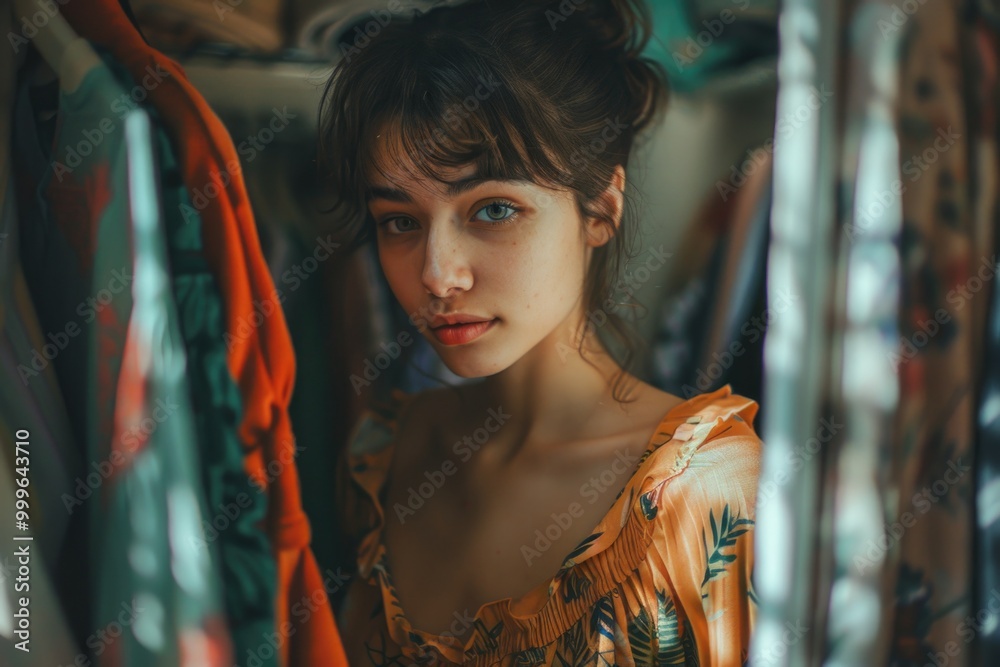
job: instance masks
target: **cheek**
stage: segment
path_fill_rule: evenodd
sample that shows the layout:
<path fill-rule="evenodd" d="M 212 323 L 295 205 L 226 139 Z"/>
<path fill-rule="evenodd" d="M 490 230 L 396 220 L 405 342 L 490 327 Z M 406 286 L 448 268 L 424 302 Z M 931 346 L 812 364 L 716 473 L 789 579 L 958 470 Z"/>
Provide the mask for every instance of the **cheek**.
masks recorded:
<path fill-rule="evenodd" d="M 413 301 L 420 298 L 421 290 L 421 267 L 412 257 L 396 248 L 386 250 L 380 246 L 378 254 L 382 269 L 391 290 L 404 309 L 408 311 L 418 305 Z"/>
<path fill-rule="evenodd" d="M 521 239 L 503 249 L 502 255 L 497 256 L 489 263 L 498 274 L 496 284 L 506 285 L 507 297 L 517 303 L 523 304 L 523 309 L 530 312 L 533 318 L 550 316 L 562 320 L 582 290 L 584 271 L 583 260 L 584 246 L 576 231 L 574 220 L 565 220 L 558 224 L 553 224 L 531 238 Z"/>

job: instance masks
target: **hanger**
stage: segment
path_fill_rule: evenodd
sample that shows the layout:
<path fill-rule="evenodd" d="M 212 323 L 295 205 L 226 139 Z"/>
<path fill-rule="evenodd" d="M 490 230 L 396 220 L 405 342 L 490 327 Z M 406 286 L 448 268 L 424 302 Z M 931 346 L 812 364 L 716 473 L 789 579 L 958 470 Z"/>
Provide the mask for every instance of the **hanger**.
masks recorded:
<path fill-rule="evenodd" d="M 45 8 L 28 0 L 14 0 L 10 11 L 0 8 L 0 33 L 27 38 L 25 25 L 33 27 L 36 31 L 31 38 L 39 52 L 59 78 L 60 86 L 65 92 L 72 92 L 78 87 L 87 73 L 101 61 L 88 42 L 77 35 L 58 11 L 55 3 L 51 3 Z M 7 198 L 15 195 L 9 189 L 12 158 L 11 148 L 7 139 L 11 136 L 14 98 L 17 71 L 23 60 L 23 52 L 19 49 L 0 49 L 0 135 L 4 140 L 0 147 L 0 208 Z M 7 240 L 0 237 L 0 244 Z"/>
<path fill-rule="evenodd" d="M 67 93 L 76 90 L 88 72 L 95 66 L 101 63 L 100 58 L 86 40 L 78 36 L 59 11 L 55 3 L 51 3 L 44 10 L 30 0 L 13 0 L 13 27 L 20 29 L 25 20 L 38 30 L 31 39 L 43 58 L 56 73 L 60 81 L 60 88 Z M 40 26 L 33 20 L 39 16 L 45 16 L 45 22 Z"/>

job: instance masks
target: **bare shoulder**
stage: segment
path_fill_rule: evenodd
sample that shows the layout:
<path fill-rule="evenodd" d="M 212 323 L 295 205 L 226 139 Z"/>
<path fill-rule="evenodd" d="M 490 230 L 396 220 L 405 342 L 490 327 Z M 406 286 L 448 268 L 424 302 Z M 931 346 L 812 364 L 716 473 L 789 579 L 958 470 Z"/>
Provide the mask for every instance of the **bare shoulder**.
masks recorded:
<path fill-rule="evenodd" d="M 660 389 L 645 382 L 640 381 L 637 386 L 643 397 L 649 404 L 654 412 L 658 410 L 664 414 L 678 405 L 685 402 L 685 399 Z"/>
<path fill-rule="evenodd" d="M 627 409 L 631 416 L 631 420 L 647 426 L 655 427 L 669 412 L 686 400 L 640 380 L 635 380 L 630 386 L 629 399 L 632 400 Z"/>

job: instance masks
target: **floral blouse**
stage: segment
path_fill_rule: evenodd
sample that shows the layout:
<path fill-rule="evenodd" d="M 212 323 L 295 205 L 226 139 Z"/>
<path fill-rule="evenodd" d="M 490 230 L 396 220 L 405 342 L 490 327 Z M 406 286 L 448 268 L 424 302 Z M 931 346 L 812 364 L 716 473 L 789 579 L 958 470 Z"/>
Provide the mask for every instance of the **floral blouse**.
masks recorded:
<path fill-rule="evenodd" d="M 739 666 L 745 664 L 757 608 L 752 586 L 754 515 L 762 443 L 751 427 L 759 405 L 725 387 L 680 403 L 664 416 L 629 481 L 597 526 L 566 558 L 551 579 L 518 599 L 507 598 L 482 605 L 473 619 L 474 631 L 464 643 L 454 636 L 435 635 L 412 626 L 396 596 L 381 537 L 385 516 L 379 497 L 389 469 L 399 411 L 413 395 L 396 390 L 388 412 L 366 411 L 350 436 L 347 460 L 359 499 L 373 511 L 359 548 L 356 573 L 337 616 L 350 666 L 469 665 L 535 666 L 540 665 L 684 665 Z"/>

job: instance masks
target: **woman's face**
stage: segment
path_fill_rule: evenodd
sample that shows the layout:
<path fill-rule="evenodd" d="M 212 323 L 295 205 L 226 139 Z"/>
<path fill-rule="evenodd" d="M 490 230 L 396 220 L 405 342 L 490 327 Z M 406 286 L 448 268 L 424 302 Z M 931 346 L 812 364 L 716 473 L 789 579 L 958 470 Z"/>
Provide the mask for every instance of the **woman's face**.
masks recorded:
<path fill-rule="evenodd" d="M 565 326 L 569 327 L 579 314 L 584 277 L 591 250 L 572 194 L 521 181 L 478 181 L 472 166 L 443 173 L 442 177 L 458 186 L 403 175 L 374 178 L 369 208 L 377 226 L 377 243 L 381 264 L 394 295 L 452 372 L 466 378 L 488 376 L 504 370 Z M 448 325 L 455 318 L 473 323 Z"/>

